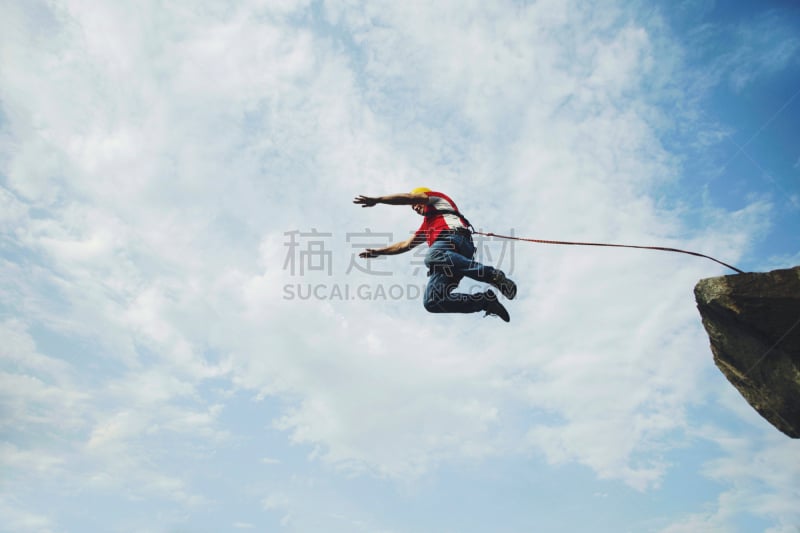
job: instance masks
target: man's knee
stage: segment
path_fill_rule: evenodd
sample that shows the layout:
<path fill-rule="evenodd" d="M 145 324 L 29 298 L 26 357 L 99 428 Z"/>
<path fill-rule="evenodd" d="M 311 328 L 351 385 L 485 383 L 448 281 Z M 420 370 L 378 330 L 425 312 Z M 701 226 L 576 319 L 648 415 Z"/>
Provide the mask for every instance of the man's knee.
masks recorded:
<path fill-rule="evenodd" d="M 441 312 L 441 308 L 439 302 L 433 298 L 426 296 L 423 300 L 424 307 L 428 312 L 432 313 L 436 313 Z"/>

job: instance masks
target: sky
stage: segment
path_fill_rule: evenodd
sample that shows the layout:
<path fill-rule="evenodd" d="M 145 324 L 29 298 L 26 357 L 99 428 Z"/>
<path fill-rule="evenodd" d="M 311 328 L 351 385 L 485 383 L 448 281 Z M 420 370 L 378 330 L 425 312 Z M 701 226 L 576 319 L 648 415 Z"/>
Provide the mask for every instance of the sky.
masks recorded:
<path fill-rule="evenodd" d="M 800 10 L 793 1 L 448 1 L 272 0 L 187 1 L 3 0 L 0 14 L 0 532 L 372 532 L 376 533 L 582 531 L 607 532 L 797 532 L 800 521 L 800 446 L 761 418 L 715 368 L 692 292 L 696 281 L 733 272 L 704 258 L 650 251 L 545 245 L 482 237 L 476 241 L 479 260 L 502 268 L 520 287 L 508 324 L 490 316 L 428 314 L 422 306 L 424 250 L 366 261 L 357 252 L 407 238 L 421 220 L 407 207 L 352 205 L 354 196 L 400 193 L 422 186 L 447 193 L 478 230 L 530 238 L 665 246 L 705 253 L 751 273 L 796 266 L 800 261 Z M 480 284 L 464 281 L 461 290 L 484 290 Z"/>

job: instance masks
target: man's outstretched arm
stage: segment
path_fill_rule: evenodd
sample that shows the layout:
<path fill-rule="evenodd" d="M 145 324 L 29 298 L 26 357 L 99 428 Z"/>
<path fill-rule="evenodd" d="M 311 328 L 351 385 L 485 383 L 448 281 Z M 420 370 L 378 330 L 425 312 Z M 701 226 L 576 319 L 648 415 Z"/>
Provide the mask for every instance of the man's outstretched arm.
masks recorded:
<path fill-rule="evenodd" d="M 416 233 L 407 240 L 392 244 L 383 248 L 377 249 L 367 249 L 359 254 L 359 257 L 364 258 L 373 258 L 382 255 L 394 255 L 406 252 L 426 241 L 424 233 Z"/>
<path fill-rule="evenodd" d="M 379 203 L 390 205 L 401 205 L 428 204 L 433 200 L 424 193 L 401 193 L 384 196 L 372 197 L 361 195 L 357 196 L 352 202 L 363 207 L 371 207 Z"/>

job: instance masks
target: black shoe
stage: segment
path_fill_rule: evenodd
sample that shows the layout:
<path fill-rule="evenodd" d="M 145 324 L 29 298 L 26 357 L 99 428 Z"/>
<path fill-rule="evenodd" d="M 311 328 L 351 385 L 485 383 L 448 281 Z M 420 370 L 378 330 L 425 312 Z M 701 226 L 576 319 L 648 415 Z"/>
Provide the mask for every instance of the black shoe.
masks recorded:
<path fill-rule="evenodd" d="M 510 315 L 504 306 L 499 302 L 497 297 L 493 291 L 487 290 L 485 294 L 486 301 L 485 316 L 493 315 L 500 317 L 503 321 L 508 322 L 510 321 Z"/>
<path fill-rule="evenodd" d="M 516 284 L 511 280 L 507 278 L 503 272 L 499 270 L 495 270 L 495 273 L 490 283 L 499 289 L 504 296 L 509 299 L 514 299 L 517 292 Z"/>

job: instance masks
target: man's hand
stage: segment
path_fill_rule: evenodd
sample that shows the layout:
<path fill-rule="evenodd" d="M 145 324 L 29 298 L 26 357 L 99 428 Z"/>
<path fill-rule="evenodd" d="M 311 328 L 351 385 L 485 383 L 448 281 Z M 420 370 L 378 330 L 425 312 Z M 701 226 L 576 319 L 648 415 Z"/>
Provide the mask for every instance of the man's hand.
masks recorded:
<path fill-rule="evenodd" d="M 378 257 L 380 255 L 376 249 L 366 249 L 366 250 L 360 253 L 359 256 L 360 257 L 365 259 Z"/>
<path fill-rule="evenodd" d="M 372 207 L 378 203 L 378 198 L 370 197 L 362 195 L 358 195 L 353 201 L 353 203 L 361 205 L 363 207 Z"/>

